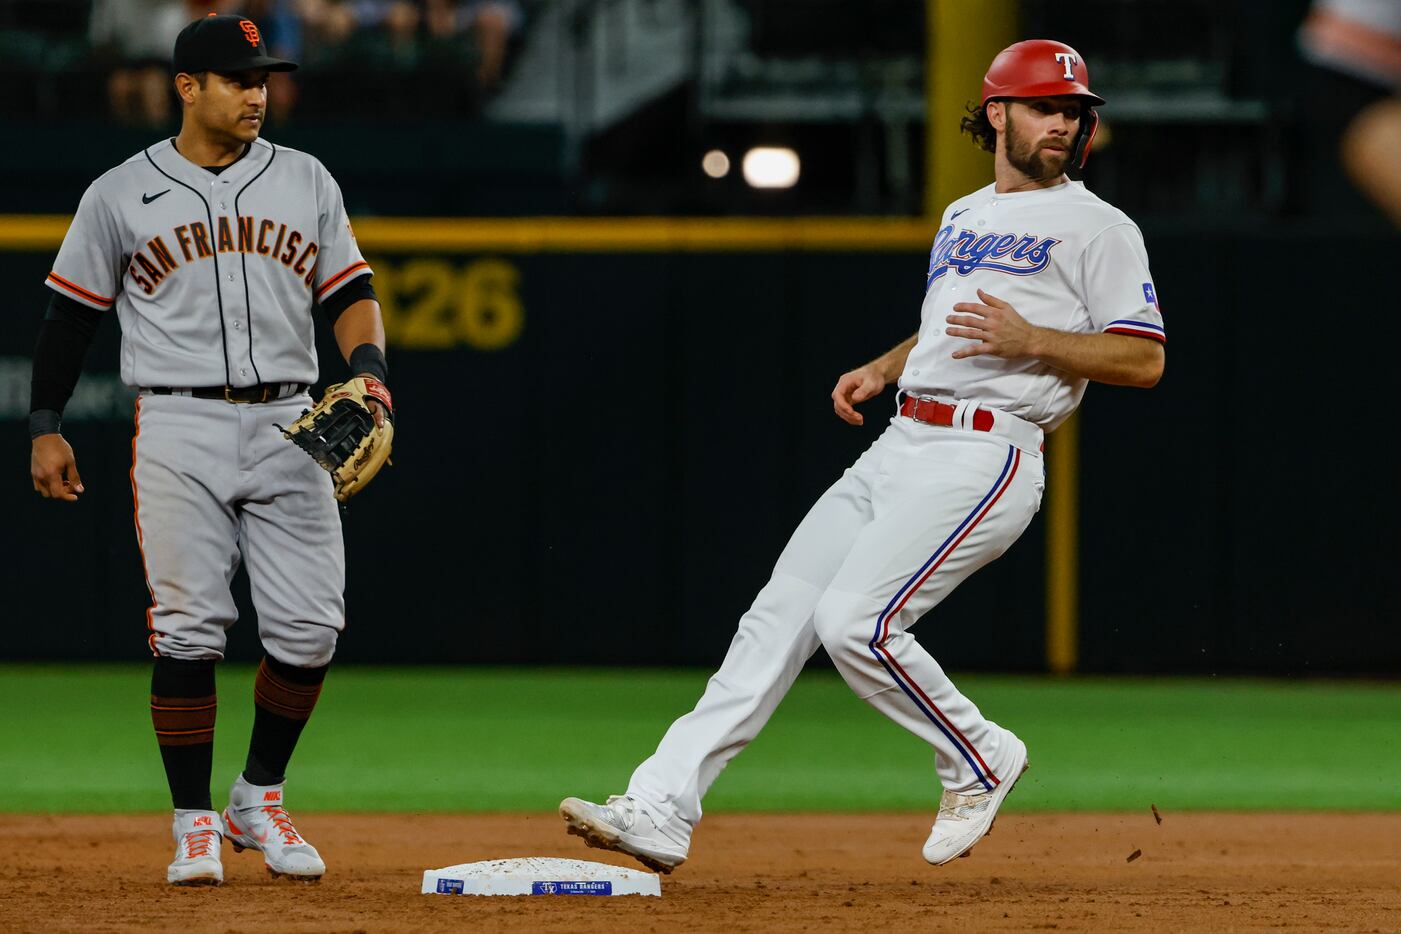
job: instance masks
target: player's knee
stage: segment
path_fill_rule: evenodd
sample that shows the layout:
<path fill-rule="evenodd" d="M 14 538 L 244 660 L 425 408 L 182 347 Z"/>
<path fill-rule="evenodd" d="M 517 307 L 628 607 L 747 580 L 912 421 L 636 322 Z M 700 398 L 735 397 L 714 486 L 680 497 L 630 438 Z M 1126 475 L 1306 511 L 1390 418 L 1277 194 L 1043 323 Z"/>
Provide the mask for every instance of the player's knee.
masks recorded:
<path fill-rule="evenodd" d="M 156 658 L 182 662 L 196 662 L 219 661 L 223 659 L 223 652 L 212 649 L 205 645 L 194 643 L 176 636 L 168 636 L 161 639 L 154 647 L 158 653 Z"/>
<path fill-rule="evenodd" d="M 152 631 L 148 636 L 148 643 L 156 657 L 188 661 L 217 661 L 223 659 L 226 640 L 224 630 L 219 626 L 185 626 L 175 625 Z"/>
<path fill-rule="evenodd" d="M 305 625 L 274 634 L 264 633 L 262 640 L 268 654 L 279 661 L 296 667 L 309 668 L 319 667 L 329 664 L 334 656 L 338 635 L 337 630 L 328 626 L 318 625 Z"/>
<path fill-rule="evenodd" d="M 820 599 L 814 612 L 814 627 L 817 635 L 829 655 L 835 660 L 841 656 L 865 653 L 874 625 L 874 618 L 869 609 L 869 601 L 856 595 L 829 590 Z"/>

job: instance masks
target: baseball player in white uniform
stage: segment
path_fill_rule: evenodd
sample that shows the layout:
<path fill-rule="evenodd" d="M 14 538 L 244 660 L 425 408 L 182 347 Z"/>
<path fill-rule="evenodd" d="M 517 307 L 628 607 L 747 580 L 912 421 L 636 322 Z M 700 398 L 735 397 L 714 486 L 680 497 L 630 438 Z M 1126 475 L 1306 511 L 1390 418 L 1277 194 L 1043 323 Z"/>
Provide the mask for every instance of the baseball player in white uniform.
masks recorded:
<path fill-rule="evenodd" d="M 282 795 L 287 763 L 318 696 L 344 622 L 344 557 L 340 518 L 329 475 L 281 434 L 311 402 L 306 389 L 318 376 L 312 310 L 324 312 L 353 371 L 383 381 L 387 375 L 380 310 L 335 181 L 316 158 L 260 140 L 269 72 L 297 67 L 269 56 L 256 24 L 239 16 L 211 15 L 182 30 L 174 48 L 175 86 L 184 107 L 180 136 L 157 143 L 103 174 L 85 192 L 46 283 L 54 291 L 35 351 L 31 421 L 33 487 L 46 497 L 75 502 L 85 490 L 59 422 L 97 323 L 114 308 L 121 325 L 121 378 L 138 391 L 131 477 L 136 530 L 151 598 L 146 620 L 154 664 L 150 710 L 173 801 L 176 851 L 167 879 L 174 884 L 219 884 L 222 880 L 221 840 L 261 851 L 273 876 L 319 880 L 326 864 L 292 824 Z M 241 562 L 248 570 L 265 655 L 255 679 L 255 719 L 247 760 L 222 815 L 211 807 L 210 778 L 216 705 L 214 666 L 237 615 L 229 584 Z"/>
<path fill-rule="evenodd" d="M 665 873 L 684 862 L 705 793 L 728 762 L 759 733 L 811 655 L 822 645 L 855 693 L 932 747 L 943 792 L 923 857 L 935 866 L 967 854 L 990 827 L 1005 797 L 1028 765 L 1027 748 L 1014 732 L 985 718 L 911 634 L 909 629 L 969 575 L 1004 552 L 1024 532 L 1040 504 L 1044 483 L 1043 436 L 1073 413 L 1089 380 L 1143 387 L 1155 386 L 1164 367 L 1164 328 L 1141 234 L 1129 218 L 1063 174 L 1084 161 L 1097 121 L 1085 61 L 1073 48 L 1049 39 L 1016 43 L 998 55 L 985 77 L 981 102 L 963 126 L 995 156 L 995 183 L 949 204 L 933 241 L 918 333 L 876 360 L 840 376 L 832 395 L 836 415 L 854 425 L 864 421 L 853 406 L 873 398 L 898 377 L 897 412 L 881 436 L 814 505 L 779 558 L 771 578 L 741 621 L 729 653 L 694 709 L 673 723 L 654 754 L 636 769 L 625 793 L 600 804 L 567 797 L 560 808 L 569 830 L 594 845 L 627 853 Z"/>

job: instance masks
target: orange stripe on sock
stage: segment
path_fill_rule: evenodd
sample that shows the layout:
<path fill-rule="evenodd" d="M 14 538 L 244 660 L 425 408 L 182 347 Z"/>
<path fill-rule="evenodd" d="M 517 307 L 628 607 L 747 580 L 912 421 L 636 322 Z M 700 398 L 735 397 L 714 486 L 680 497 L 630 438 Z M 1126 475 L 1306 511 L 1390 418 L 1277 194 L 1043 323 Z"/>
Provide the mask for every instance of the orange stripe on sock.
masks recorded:
<path fill-rule="evenodd" d="M 194 737 L 208 734 L 206 741 L 211 741 L 217 718 L 217 702 L 214 697 L 190 698 L 188 706 L 180 703 L 183 699 L 152 696 L 151 715 L 154 729 L 160 742 L 167 745 L 167 737 Z"/>
<path fill-rule="evenodd" d="M 206 728 L 204 729 L 178 730 L 157 730 L 155 731 L 158 736 L 183 736 L 207 733 L 213 734 L 213 729 Z"/>
<path fill-rule="evenodd" d="M 270 668 L 265 658 L 260 664 L 255 680 L 254 691 L 255 703 L 280 716 L 296 720 L 305 720 L 310 717 L 321 691 L 321 685 L 297 685 L 277 676 Z"/>

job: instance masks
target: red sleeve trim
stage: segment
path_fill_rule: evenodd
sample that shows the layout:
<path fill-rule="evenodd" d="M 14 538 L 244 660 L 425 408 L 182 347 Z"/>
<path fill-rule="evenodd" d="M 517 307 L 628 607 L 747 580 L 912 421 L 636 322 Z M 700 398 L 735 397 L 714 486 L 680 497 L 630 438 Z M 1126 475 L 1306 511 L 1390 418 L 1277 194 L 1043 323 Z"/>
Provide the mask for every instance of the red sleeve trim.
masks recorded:
<path fill-rule="evenodd" d="M 103 297 L 80 287 L 51 271 L 47 276 L 47 280 L 78 297 L 90 302 L 110 307 L 115 299 Z"/>
<path fill-rule="evenodd" d="M 356 272 L 370 267 L 366 261 L 362 260 L 348 267 L 326 281 L 322 285 L 316 292 L 316 296 L 318 300 L 330 289 Z"/>
<path fill-rule="evenodd" d="M 1166 341 L 1165 335 L 1152 332 L 1146 330 L 1123 328 L 1108 328 L 1103 333 L 1115 334 L 1138 337 L 1153 340 L 1165 345 Z"/>

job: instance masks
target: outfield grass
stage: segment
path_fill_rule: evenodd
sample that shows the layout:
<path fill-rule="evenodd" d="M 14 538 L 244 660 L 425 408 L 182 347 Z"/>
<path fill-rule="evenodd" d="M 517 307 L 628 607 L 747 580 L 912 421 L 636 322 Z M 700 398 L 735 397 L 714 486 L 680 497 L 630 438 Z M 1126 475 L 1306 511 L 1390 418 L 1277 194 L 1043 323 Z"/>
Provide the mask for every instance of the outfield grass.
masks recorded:
<path fill-rule="evenodd" d="M 1401 809 L 1401 686 L 1355 683 L 1150 679 L 1050 679 L 970 675 L 958 681 L 989 717 L 1013 728 L 1029 743 L 1033 766 L 1008 804 L 1014 810 L 1185 809 Z M 691 707 L 709 673 L 700 671 L 426 669 L 345 668 L 334 671 L 293 763 L 290 799 L 300 809 L 380 811 L 550 810 L 565 795 L 599 796 L 623 790 L 632 766 L 651 752 L 670 720 Z M 112 812 L 162 810 L 169 805 L 148 713 L 149 670 L 140 667 L 0 665 L 0 811 Z M 818 671 L 804 674 L 762 736 L 721 775 L 706 803 L 713 810 L 926 810 L 938 793 L 929 750 L 856 699 L 834 673 Z M 220 668 L 214 797 L 217 803 L 242 764 L 251 718 L 251 667 Z"/>

